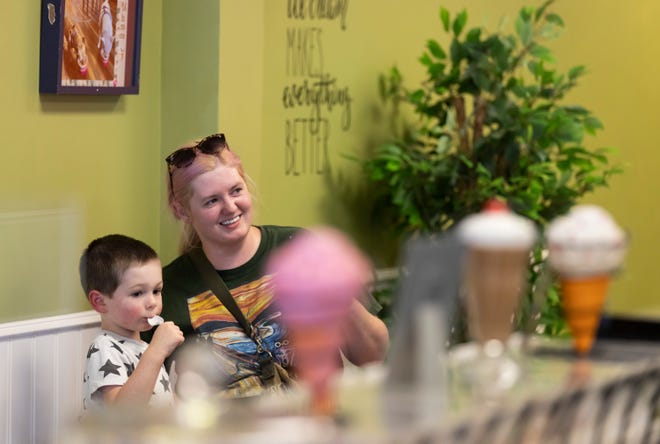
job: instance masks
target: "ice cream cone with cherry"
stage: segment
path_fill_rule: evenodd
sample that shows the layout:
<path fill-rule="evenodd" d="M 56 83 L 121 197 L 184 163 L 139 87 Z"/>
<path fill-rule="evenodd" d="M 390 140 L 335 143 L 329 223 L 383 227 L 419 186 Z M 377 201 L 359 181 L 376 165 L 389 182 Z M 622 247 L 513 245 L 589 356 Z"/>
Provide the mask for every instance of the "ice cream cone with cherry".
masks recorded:
<path fill-rule="evenodd" d="M 567 215 L 558 217 L 550 223 L 546 235 L 549 252 L 548 261 L 558 276 L 560 285 L 562 309 L 573 338 L 574 350 L 581 355 L 586 355 L 592 349 L 612 275 L 621 267 L 626 252 L 627 244 L 626 234 L 616 223 L 610 214 L 601 207 L 593 205 L 576 205 Z"/>
<path fill-rule="evenodd" d="M 537 239 L 537 232 L 532 221 L 511 211 L 503 201 L 491 200 L 485 206 L 483 210 L 464 219 L 458 227 L 459 236 L 467 249 L 464 280 L 466 289 L 469 329 L 471 337 L 483 345 L 493 339 L 505 344 L 513 328 L 512 319 L 525 287 L 529 263 L 530 251 Z"/>

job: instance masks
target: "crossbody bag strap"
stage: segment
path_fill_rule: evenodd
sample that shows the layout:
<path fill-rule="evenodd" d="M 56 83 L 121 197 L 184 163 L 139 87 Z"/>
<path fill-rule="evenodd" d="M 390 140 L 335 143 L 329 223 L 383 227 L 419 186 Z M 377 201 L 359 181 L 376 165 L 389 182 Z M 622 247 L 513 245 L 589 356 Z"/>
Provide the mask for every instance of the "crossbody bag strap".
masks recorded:
<path fill-rule="evenodd" d="M 249 337 L 254 339 L 253 330 L 252 326 L 238 306 L 226 285 L 206 256 L 201 248 L 195 248 L 188 253 L 188 255 L 204 280 L 211 290 L 236 319 Z"/>
<path fill-rule="evenodd" d="M 256 343 L 261 371 L 261 379 L 265 381 L 272 379 L 275 375 L 274 357 L 264 344 L 258 332 L 247 319 L 239 307 L 226 285 L 210 262 L 201 248 L 195 248 L 188 253 L 188 255 L 210 289 L 236 319 L 239 323 L 249 338 L 250 338 Z"/>

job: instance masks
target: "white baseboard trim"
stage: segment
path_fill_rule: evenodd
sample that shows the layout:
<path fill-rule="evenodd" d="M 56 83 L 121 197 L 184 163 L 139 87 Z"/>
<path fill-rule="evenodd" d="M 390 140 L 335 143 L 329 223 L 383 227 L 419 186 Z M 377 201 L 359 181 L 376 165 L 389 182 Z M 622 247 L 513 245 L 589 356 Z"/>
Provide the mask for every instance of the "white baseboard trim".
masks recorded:
<path fill-rule="evenodd" d="M 49 331 L 67 328 L 78 328 L 98 324 L 100 325 L 100 315 L 94 310 L 61 315 L 11 322 L 0 324 L 0 339 L 20 335 L 32 333 L 44 333 Z"/>

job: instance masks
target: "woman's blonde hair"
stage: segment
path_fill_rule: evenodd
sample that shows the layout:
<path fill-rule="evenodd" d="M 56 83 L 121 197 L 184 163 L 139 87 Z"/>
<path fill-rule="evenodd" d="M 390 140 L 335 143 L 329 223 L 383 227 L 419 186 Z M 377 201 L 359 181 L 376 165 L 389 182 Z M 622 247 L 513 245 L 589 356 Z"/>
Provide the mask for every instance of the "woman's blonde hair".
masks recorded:
<path fill-rule="evenodd" d="M 181 221 L 190 207 L 189 202 L 192 196 L 191 182 L 200 175 L 215 169 L 220 165 L 235 168 L 248 187 L 248 191 L 252 191 L 253 183 L 245 172 L 239 156 L 229 149 L 228 145 L 221 147 L 215 154 L 207 154 L 196 149 L 200 141 L 197 141 L 179 146 L 174 152 L 184 149 L 195 149 L 195 155 L 191 163 L 185 166 L 179 167 L 168 164 L 167 172 L 168 204 L 175 218 Z M 201 247 L 201 240 L 191 223 L 184 223 L 179 242 L 179 254 L 184 254 L 195 248 Z"/>

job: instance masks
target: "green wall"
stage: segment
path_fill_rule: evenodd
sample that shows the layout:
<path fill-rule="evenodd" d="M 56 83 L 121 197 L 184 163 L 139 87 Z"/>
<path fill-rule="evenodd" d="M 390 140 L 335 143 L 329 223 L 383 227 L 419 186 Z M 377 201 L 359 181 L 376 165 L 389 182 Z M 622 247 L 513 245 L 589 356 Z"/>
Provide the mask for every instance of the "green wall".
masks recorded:
<path fill-rule="evenodd" d="M 585 64 L 590 72 L 572 98 L 577 102 L 587 104 L 603 122 L 606 128 L 592 145 L 617 147 L 618 154 L 613 158 L 625 165 L 625 173 L 613 179 L 610 188 L 589 197 L 588 201 L 600 204 L 609 209 L 630 234 L 630 248 L 623 272 L 615 279 L 608 303 L 610 311 L 660 316 L 660 276 L 655 270 L 655 264 L 660 263 L 660 253 L 657 228 L 660 224 L 660 214 L 652 198 L 660 191 L 660 153 L 657 149 L 655 137 L 660 120 L 657 107 L 660 96 L 657 80 L 660 76 L 660 30 L 654 18 L 660 16 L 660 3 L 653 0 L 644 0 L 624 4 L 611 0 L 604 1 L 591 0 L 578 2 L 559 2 L 567 27 L 567 34 L 557 43 L 557 50 L 566 65 Z"/>
<path fill-rule="evenodd" d="M 157 165 L 161 168 L 159 185 L 161 209 L 161 223 L 160 250 L 161 259 L 165 263 L 175 257 L 177 251 L 179 226 L 171 215 L 167 206 L 166 184 L 167 170 L 163 159 L 179 145 L 204 135 L 216 132 L 218 116 L 218 82 L 220 66 L 218 62 L 219 46 L 219 0 L 198 0 L 192 1 L 164 0 L 162 20 L 162 144 Z"/>
<path fill-rule="evenodd" d="M 520 6 L 542 3 L 516 0 L 447 0 L 442 2 L 383 0 L 349 2 L 345 20 L 299 19 L 287 16 L 287 0 L 260 2 L 263 10 L 263 96 L 260 103 L 262 115 L 261 123 L 246 118 L 243 126 L 232 127 L 232 133 L 244 133 L 256 127 L 262 135 L 259 173 L 261 220 L 273 223 L 308 225 L 330 222 L 358 235 L 363 246 L 373 252 L 382 239 L 370 238 L 372 232 L 360 218 L 349 217 L 348 211 L 360 211 L 360 202 L 369 197 L 352 190 L 357 172 L 354 164 L 342 157 L 344 153 L 358 154 L 382 140 L 388 134 L 388 125 L 377 92 L 377 76 L 394 64 L 398 65 L 411 85 L 422 75 L 417 59 L 429 37 L 444 38 L 437 12 L 441 3 L 454 13 L 466 7 L 470 13 L 470 25 L 484 24 L 493 29 L 499 26 L 501 16 L 508 16 L 505 26 L 511 26 Z M 590 108 L 604 122 L 605 130 L 586 142 L 591 147 L 616 147 L 618 151 L 611 160 L 625 165 L 626 173 L 612 179 L 610 188 L 587 196 L 586 201 L 604 205 L 631 234 L 631 245 L 624 271 L 615 279 L 607 308 L 615 312 L 660 314 L 660 302 L 655 294 L 660 281 L 653 269 L 660 260 L 655 228 L 660 224 L 660 213 L 648 199 L 660 186 L 660 178 L 656 172 L 660 157 L 654 145 L 659 94 L 656 81 L 660 67 L 660 29 L 653 23 L 660 10 L 660 4 L 654 0 L 643 0 L 625 5 L 614 0 L 585 0 L 574 2 L 560 0 L 552 7 L 565 19 L 567 32 L 552 45 L 562 69 L 582 63 L 588 67 L 588 75 L 569 99 Z M 319 143 L 302 140 L 304 129 L 297 133 L 291 131 L 291 122 L 308 120 L 313 107 L 284 108 L 282 97 L 287 86 L 313 80 L 320 72 L 330 75 L 338 88 L 348 90 L 352 99 L 350 128 L 342 128 L 342 110 L 340 106 L 321 112 L 329 125 L 327 143 L 320 150 L 327 149 L 332 175 L 328 177 L 313 173 L 309 167 Z M 231 92 L 220 97 L 220 114 L 239 106 L 248 86 L 237 80 Z M 261 16 L 231 16 L 233 26 L 250 30 L 258 26 Z M 291 69 L 291 58 L 305 57 L 305 68 Z M 246 51 L 243 57 L 252 63 L 257 54 Z M 220 35 L 222 41 L 236 36 L 225 33 L 222 25 Z M 343 203 L 349 200 L 358 206 L 348 209 Z M 236 4 L 241 0 L 224 0 L 221 4 Z M 293 150 L 296 160 L 292 165 L 289 159 Z M 307 48 L 301 56 L 300 46 Z"/>
<path fill-rule="evenodd" d="M 142 46 L 140 94 L 114 97 L 42 96 L 38 94 L 39 2 L 5 2 L 0 21 L 6 40 L 0 86 L 3 158 L 0 179 L 0 321 L 88 309 L 77 283 L 76 261 L 84 245 L 93 238 L 111 232 L 123 232 L 156 246 L 166 262 L 176 255 L 177 229 L 164 202 L 164 157 L 175 145 L 217 130 L 224 131 L 258 186 L 258 222 L 305 225 L 331 223 L 358 234 L 366 249 L 373 245 L 361 221 L 351 217 L 344 203 L 348 196 L 356 202 L 369 197 L 350 192 L 359 172 L 342 154 L 359 154 L 388 135 L 388 124 L 377 96 L 377 76 L 396 63 L 412 84 L 421 76 L 417 60 L 428 37 L 441 37 L 437 13 L 440 3 L 426 0 L 366 0 L 347 2 L 346 14 L 334 20 L 302 19 L 287 16 L 287 0 L 145 0 Z M 650 199 L 660 187 L 660 178 L 656 173 L 660 157 L 654 145 L 659 94 L 656 82 L 660 69 L 660 29 L 653 23 L 660 10 L 656 0 L 642 0 L 626 6 L 612 0 L 561 1 L 555 7 L 565 20 L 568 31 L 554 45 L 561 67 L 585 63 L 590 73 L 570 99 L 591 108 L 606 126 L 590 146 L 617 146 L 616 160 L 626 164 L 626 174 L 612 179 L 611 188 L 588 197 L 588 201 L 604 204 L 630 232 L 632 243 L 625 270 L 616 279 L 608 305 L 613 312 L 660 312 L 655 289 L 660 283 L 652 267 L 660 260 L 655 235 L 660 216 Z M 347 106 L 321 110 L 325 130 L 304 141 L 302 124 L 314 115 L 312 106 L 284 107 L 282 98 L 287 88 L 321 72 L 333 77 L 337 89 L 350 95 L 350 126 L 346 119 Z M 517 0 L 448 0 L 442 3 L 453 12 L 468 6 L 471 25 L 483 23 L 496 28 L 503 13 L 512 17 L 525 2 Z M 328 177 L 313 172 L 326 153 L 333 174 Z M 305 54 L 295 50 L 297 44 L 308 45 Z"/>
<path fill-rule="evenodd" d="M 159 172 L 161 132 L 161 57 L 162 1 L 147 0 L 144 7 L 140 88 L 139 95 L 109 96 L 68 96 L 40 95 L 38 91 L 40 8 L 40 1 L 19 1 L 3 2 L 0 23 L 3 35 L 3 68 L 1 72 L 0 144 L 3 155 L 0 164 L 0 315 L 0 321 L 86 310 L 89 306 L 78 283 L 77 260 L 85 244 L 91 239 L 112 232 L 119 232 L 137 237 L 157 247 L 159 242 Z"/>

